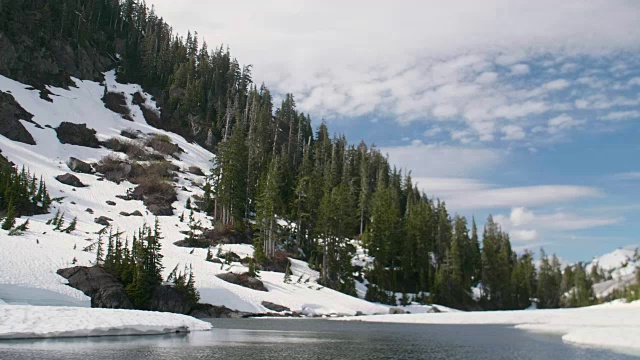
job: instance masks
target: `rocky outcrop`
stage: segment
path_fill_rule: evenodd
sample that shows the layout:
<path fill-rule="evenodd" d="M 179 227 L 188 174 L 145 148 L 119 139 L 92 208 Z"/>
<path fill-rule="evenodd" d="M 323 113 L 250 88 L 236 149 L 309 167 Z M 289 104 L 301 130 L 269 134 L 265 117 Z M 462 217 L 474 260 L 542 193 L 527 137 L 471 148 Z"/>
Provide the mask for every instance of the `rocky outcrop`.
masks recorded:
<path fill-rule="evenodd" d="M 205 175 L 201 168 L 197 166 L 190 166 L 187 171 L 192 174 L 198 176 L 205 176 Z"/>
<path fill-rule="evenodd" d="M 61 183 L 74 187 L 80 188 L 82 187 L 86 187 L 88 186 L 81 182 L 79 178 L 78 179 L 75 175 L 68 173 L 65 174 L 56 176 L 55 179 Z"/>
<path fill-rule="evenodd" d="M 62 122 L 56 130 L 57 136 L 61 143 L 94 148 L 99 148 L 100 143 L 95 135 L 96 131 L 87 127 L 86 124 L 77 124 L 66 122 Z"/>
<path fill-rule="evenodd" d="M 121 115 L 125 120 L 133 121 L 124 94 L 122 93 L 107 92 L 103 97 L 102 100 L 104 103 L 106 108 Z"/>
<path fill-rule="evenodd" d="M 46 93 L 44 85 L 51 85 L 59 87 L 73 86 L 74 82 L 70 79 L 70 75 L 80 79 L 102 80 L 102 73 L 113 66 L 114 61 L 107 55 L 98 51 L 92 47 L 91 42 L 83 42 L 78 46 L 55 38 L 47 42 L 35 41 L 22 33 L 8 35 L 0 32 L 0 74 L 33 86 Z"/>
<path fill-rule="evenodd" d="M 91 297 L 91 306 L 95 308 L 131 309 L 135 308 L 128 297 L 122 284 L 113 276 L 100 267 L 76 267 L 57 270 L 58 274 L 68 280 L 68 285 L 83 292 L 87 296 Z"/>
<path fill-rule="evenodd" d="M 157 216 L 170 216 L 174 214 L 173 211 L 172 203 L 177 201 L 177 196 L 174 188 L 170 184 L 164 183 L 156 184 L 150 183 L 152 184 L 142 184 L 136 187 L 130 194 L 130 198 L 136 200 L 142 200 L 144 204 L 151 213 Z"/>
<path fill-rule="evenodd" d="M 255 315 L 251 313 L 233 310 L 224 306 L 217 306 L 209 304 L 196 304 L 188 315 L 201 319 L 206 318 L 240 318 L 249 317 Z"/>
<path fill-rule="evenodd" d="M 227 282 L 248 288 L 255 290 L 268 292 L 268 289 L 264 285 L 264 283 L 260 280 L 249 276 L 248 273 L 239 274 L 231 273 L 225 273 L 221 274 L 217 274 L 216 276 L 221 279 Z"/>
<path fill-rule="evenodd" d="M 147 310 L 153 311 L 168 312 L 184 314 L 188 314 L 196 303 L 191 302 L 185 293 L 170 286 L 157 286 L 154 290 L 146 306 Z"/>
<path fill-rule="evenodd" d="M 32 136 L 19 120 L 23 120 L 32 122 L 33 115 L 24 110 L 15 100 L 11 94 L 0 91 L 0 135 L 1 135 L 11 140 L 31 145 L 35 145 L 36 143 Z"/>
<path fill-rule="evenodd" d="M 289 312 L 292 310 L 291 309 L 285 306 L 280 305 L 270 302 L 266 301 L 262 301 L 261 305 L 268 309 L 272 311 L 279 312 Z"/>
<path fill-rule="evenodd" d="M 99 217 L 94 219 L 94 222 L 100 225 L 107 226 L 109 226 L 111 221 L 113 221 L 114 220 L 110 218 L 105 216 L 101 216 Z"/>
<path fill-rule="evenodd" d="M 68 159 L 67 165 L 69 169 L 77 173 L 84 173 L 89 174 L 93 173 L 93 169 L 91 165 L 74 157 L 70 157 L 69 161 Z"/>

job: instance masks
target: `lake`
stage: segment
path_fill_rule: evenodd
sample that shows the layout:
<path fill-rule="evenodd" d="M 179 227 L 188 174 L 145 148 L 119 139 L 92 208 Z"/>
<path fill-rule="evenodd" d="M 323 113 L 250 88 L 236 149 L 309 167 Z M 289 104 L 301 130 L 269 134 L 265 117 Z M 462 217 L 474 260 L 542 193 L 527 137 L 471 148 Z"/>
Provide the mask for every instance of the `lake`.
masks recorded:
<path fill-rule="evenodd" d="M 271 358 L 290 359 L 542 359 L 548 360 L 553 359 L 631 359 L 635 357 L 603 350 L 576 347 L 564 344 L 558 336 L 532 334 L 506 326 L 488 325 L 427 325 L 370 323 L 299 319 L 276 320 L 270 319 L 211 319 L 215 327 L 212 331 L 178 335 L 6 341 L 0 342 L 0 359 L 23 360 L 30 359 L 121 359 L 125 360 L 164 359 L 239 359 L 245 360 Z"/>

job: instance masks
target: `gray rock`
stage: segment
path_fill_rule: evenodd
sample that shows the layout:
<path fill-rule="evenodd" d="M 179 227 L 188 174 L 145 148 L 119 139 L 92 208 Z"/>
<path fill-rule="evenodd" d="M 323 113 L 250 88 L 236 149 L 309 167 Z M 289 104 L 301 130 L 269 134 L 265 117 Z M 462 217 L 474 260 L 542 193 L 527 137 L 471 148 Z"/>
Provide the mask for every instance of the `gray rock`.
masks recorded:
<path fill-rule="evenodd" d="M 56 176 L 55 179 L 61 183 L 71 186 L 76 187 L 85 187 L 88 185 L 83 184 L 75 175 L 68 173 L 65 174 Z"/>
<path fill-rule="evenodd" d="M 249 276 L 248 273 L 239 274 L 231 273 L 225 273 L 221 274 L 217 274 L 216 276 L 221 279 L 230 283 L 234 284 L 255 290 L 268 292 L 268 289 L 264 285 L 264 283 L 260 280 Z"/>
<path fill-rule="evenodd" d="M 135 211 L 130 213 L 129 212 L 129 216 L 134 216 L 141 217 L 144 215 L 138 210 Z"/>
<path fill-rule="evenodd" d="M 152 311 L 169 312 L 183 314 L 187 314 L 195 304 L 188 299 L 187 295 L 183 292 L 178 290 L 171 286 L 160 286 L 155 288 L 146 306 L 147 309 Z"/>
<path fill-rule="evenodd" d="M 194 175 L 199 176 L 203 176 L 205 175 L 201 168 L 196 166 L 191 166 L 188 168 L 188 172 Z"/>
<path fill-rule="evenodd" d="M 68 160 L 67 164 L 70 170 L 71 170 L 77 173 L 83 173 L 90 174 L 94 171 L 91 165 L 74 157 L 72 157 Z"/>
<path fill-rule="evenodd" d="M 262 301 L 262 306 L 272 311 L 279 312 L 289 312 L 292 310 L 291 309 L 285 306 L 280 305 L 270 302 L 266 301 Z"/>
<path fill-rule="evenodd" d="M 99 148 L 100 143 L 95 135 L 97 132 L 93 129 L 87 128 L 86 124 L 77 124 L 66 122 L 62 122 L 56 129 L 57 136 L 61 143 L 94 148 Z"/>
<path fill-rule="evenodd" d="M 108 201 L 107 199 L 106 204 L 112 206 L 116 206 L 116 202 L 109 200 Z"/>
<path fill-rule="evenodd" d="M 32 136 L 19 120 L 24 120 L 30 122 L 32 122 L 33 115 L 24 110 L 15 100 L 11 94 L 0 91 L 0 135 L 1 135 L 11 140 L 28 144 L 35 145 L 36 143 Z"/>
<path fill-rule="evenodd" d="M 208 318 L 240 318 L 247 317 L 253 315 L 253 314 L 230 309 L 224 306 L 217 306 L 209 304 L 196 304 L 189 314 L 190 316 L 201 319 Z"/>
<path fill-rule="evenodd" d="M 90 214 L 93 214 L 94 212 L 94 210 L 90 208 L 88 208 L 84 211 Z"/>
<path fill-rule="evenodd" d="M 390 308 L 389 310 L 389 314 L 404 314 L 406 313 L 405 310 L 398 308 Z"/>
<path fill-rule="evenodd" d="M 113 221 L 114 220 L 110 218 L 105 216 L 101 216 L 99 217 L 94 219 L 94 222 L 101 225 L 105 226 L 109 226 L 111 221 Z"/>
<path fill-rule="evenodd" d="M 91 306 L 95 308 L 132 309 L 135 308 L 128 297 L 122 284 L 113 276 L 100 267 L 73 267 L 59 270 L 56 272 L 69 281 L 68 285 L 83 292 L 87 296 L 91 297 Z"/>
<path fill-rule="evenodd" d="M 130 111 L 125 98 L 124 93 L 107 92 L 102 99 L 104 103 L 106 108 L 121 115 L 125 120 L 133 121 L 130 114 Z"/>

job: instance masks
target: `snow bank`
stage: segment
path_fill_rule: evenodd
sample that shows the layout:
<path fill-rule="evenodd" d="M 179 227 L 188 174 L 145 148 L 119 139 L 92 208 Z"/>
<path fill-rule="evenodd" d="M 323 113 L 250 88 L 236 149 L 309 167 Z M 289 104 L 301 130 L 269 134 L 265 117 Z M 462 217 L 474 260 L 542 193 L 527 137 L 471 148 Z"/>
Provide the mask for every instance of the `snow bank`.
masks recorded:
<path fill-rule="evenodd" d="M 194 331 L 203 331 L 212 329 L 212 324 L 187 316 L 178 314 L 129 310 L 101 309 L 66 307 L 34 306 L 0 305 L 0 339 L 50 338 L 69 337 L 83 337 L 129 335 L 152 335 Z"/>
<path fill-rule="evenodd" d="M 513 325 L 517 328 L 529 331 L 560 334 L 564 342 L 578 345 L 616 349 L 627 349 L 636 352 L 640 350 L 640 301 L 627 304 L 618 301 L 606 304 L 576 309 L 563 309 L 520 311 L 460 312 L 419 314 L 366 316 L 341 319 L 346 320 L 373 322 L 431 324 L 496 324 Z"/>

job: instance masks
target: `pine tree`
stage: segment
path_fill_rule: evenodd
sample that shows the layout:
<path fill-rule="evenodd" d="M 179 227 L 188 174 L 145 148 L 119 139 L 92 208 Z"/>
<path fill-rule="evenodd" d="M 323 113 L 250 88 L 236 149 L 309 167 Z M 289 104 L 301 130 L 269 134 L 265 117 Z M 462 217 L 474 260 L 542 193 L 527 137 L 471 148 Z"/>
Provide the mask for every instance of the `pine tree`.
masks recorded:
<path fill-rule="evenodd" d="M 62 232 L 70 234 L 71 232 L 75 231 L 77 224 L 77 217 L 74 217 L 74 218 L 71 222 Z"/>
<path fill-rule="evenodd" d="M 290 263 L 288 260 L 287 263 L 285 271 L 284 279 L 284 283 L 290 283 L 291 281 L 291 277 L 292 273 L 291 270 Z"/>
<path fill-rule="evenodd" d="M 1 227 L 4 230 L 9 230 L 14 226 L 16 221 L 16 217 L 14 207 L 12 203 L 10 203 L 6 215 L 2 224 Z"/>

